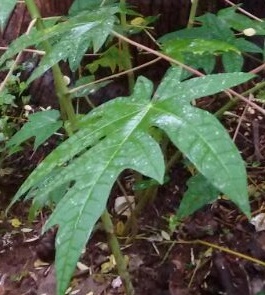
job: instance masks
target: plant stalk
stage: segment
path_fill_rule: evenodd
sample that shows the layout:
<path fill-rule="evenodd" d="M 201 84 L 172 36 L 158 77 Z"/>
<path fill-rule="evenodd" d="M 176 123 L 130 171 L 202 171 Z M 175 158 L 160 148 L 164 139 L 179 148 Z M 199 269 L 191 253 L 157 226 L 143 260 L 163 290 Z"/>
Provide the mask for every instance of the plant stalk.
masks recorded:
<path fill-rule="evenodd" d="M 127 295 L 133 295 L 135 294 L 134 290 L 127 267 L 124 257 L 121 252 L 118 240 L 115 234 L 113 223 L 107 210 L 106 208 L 101 216 L 101 221 L 102 219 L 103 226 L 106 232 L 109 246 L 114 256 L 117 266 L 118 272 L 123 282 L 125 289 Z"/>
<path fill-rule="evenodd" d="M 124 60 L 125 64 L 126 70 L 129 70 L 133 68 L 130 58 L 130 52 L 129 45 L 126 41 L 122 40 L 120 40 L 123 53 L 124 51 L 125 53 L 126 59 Z M 134 87 L 135 79 L 133 71 L 129 71 L 128 74 L 128 81 L 130 95 L 132 92 Z M 121 25 L 124 30 L 126 29 L 127 22 L 126 18 L 126 14 L 125 12 L 121 12 L 120 15 Z M 126 0 L 120 0 L 120 5 L 123 10 L 125 10 L 126 4 Z"/>
<path fill-rule="evenodd" d="M 190 11 L 189 19 L 188 21 L 187 28 L 192 28 L 194 23 L 194 18 L 195 20 L 198 5 L 199 1 L 200 0 L 194 0 L 190 3 L 192 3 Z"/>
<path fill-rule="evenodd" d="M 70 96 L 68 93 L 68 89 L 64 80 L 63 75 L 58 64 L 57 64 L 52 67 L 52 72 L 53 74 L 55 87 L 57 96 L 58 96 L 62 118 L 64 121 L 69 120 L 72 130 L 75 130 L 77 127 L 77 121 L 73 106 L 70 100 Z M 36 19 L 36 26 L 39 31 L 44 31 L 45 27 L 42 21 L 40 12 L 34 0 L 25 0 L 26 5 L 32 19 Z M 47 41 L 43 41 L 42 45 L 47 55 L 51 50 L 51 44 Z"/>

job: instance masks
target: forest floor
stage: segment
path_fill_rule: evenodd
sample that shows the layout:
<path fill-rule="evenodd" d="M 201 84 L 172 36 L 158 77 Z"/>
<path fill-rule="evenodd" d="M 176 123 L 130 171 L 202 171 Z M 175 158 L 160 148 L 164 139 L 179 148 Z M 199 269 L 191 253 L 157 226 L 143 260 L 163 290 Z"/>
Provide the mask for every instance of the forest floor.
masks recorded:
<path fill-rule="evenodd" d="M 122 235 L 119 239 L 124 253 L 137 295 L 176 295 L 197 294 L 258 295 L 265 294 L 265 215 L 262 215 L 265 210 L 265 119 L 243 105 L 239 105 L 236 109 L 224 116 L 223 122 L 232 137 L 236 134 L 235 140 L 247 165 L 251 206 L 253 217 L 260 218 L 254 227 L 253 220 L 248 220 L 229 200 L 221 199 L 206 206 L 181 222 L 173 233 L 169 235 L 168 219 L 175 211 L 186 188 L 186 182 L 191 174 L 182 162 L 175 166 L 170 170 L 169 183 L 159 188 L 156 199 L 145 209 L 137 220 L 137 231 L 132 241 Z M 54 244 L 54 230 L 41 237 L 41 229 L 49 215 L 49 210 L 43 210 L 31 224 L 28 220 L 29 203 L 18 202 L 5 217 L 5 210 L 18 186 L 28 172 L 29 162 L 37 164 L 45 155 L 45 147 L 33 155 L 25 151 L 8 164 L 15 170 L 17 177 L 5 176 L 8 181 L 1 185 L 0 220 L 0 295 L 55 295 Z M 90 295 L 125 294 L 112 257 L 108 249 L 105 235 L 98 225 L 82 254 L 67 294 Z M 119 188 L 115 186 L 108 205 L 118 232 L 126 220 L 126 216 L 121 216 L 115 212 L 115 198 L 123 196 Z M 124 186 L 130 191 L 132 176 L 128 172 L 121 180 Z"/>

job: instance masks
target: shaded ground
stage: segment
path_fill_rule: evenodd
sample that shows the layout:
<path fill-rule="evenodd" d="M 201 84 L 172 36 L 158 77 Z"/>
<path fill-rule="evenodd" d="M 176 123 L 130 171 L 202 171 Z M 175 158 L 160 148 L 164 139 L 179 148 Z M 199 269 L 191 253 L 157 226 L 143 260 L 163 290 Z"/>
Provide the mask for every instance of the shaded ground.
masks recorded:
<path fill-rule="evenodd" d="M 127 237 L 119 238 L 128 261 L 128 265 L 137 294 L 174 295 L 196 294 L 259 295 L 265 294 L 265 264 L 261 261 L 265 260 L 265 228 L 259 231 L 228 201 L 224 199 L 204 207 L 191 217 L 183 221 L 169 237 L 168 219 L 175 211 L 186 188 L 186 181 L 190 174 L 181 162 L 170 171 L 170 182 L 165 186 L 160 188 L 156 199 L 142 214 L 138 221 L 138 231 L 133 242 L 126 243 Z M 21 157 L 9 162 L 15 172 L 16 177 L 6 176 L 1 180 L 0 229 L 0 273 L 2 278 L 0 286 L 0 295 L 30 294 L 35 295 L 55 295 L 55 280 L 54 267 L 52 262 L 54 253 L 54 232 L 50 232 L 45 238 L 40 238 L 41 228 L 50 212 L 44 212 L 32 223 L 27 222 L 28 204 L 18 203 L 7 217 L 4 216 L 4 211 L 18 184 L 27 173 L 29 164 L 36 165 L 50 148 L 45 147 L 34 155 L 29 150 Z M 248 167 L 249 187 L 253 217 L 265 211 L 264 202 L 265 172 L 264 165 L 265 149 L 264 118 L 243 105 L 239 105 L 235 111 L 227 114 L 224 118 L 224 124 L 242 152 Z M 111 255 L 108 250 L 105 235 L 98 227 L 80 259 L 80 264 L 75 273 L 68 294 L 90 295 L 113 294 L 124 294 Z M 119 189 L 114 188 L 109 204 L 109 209 L 113 215 L 117 230 L 125 219 L 114 212 L 114 199 L 122 194 Z M 131 175 L 126 176 L 122 181 L 130 194 Z M 259 260 L 255 261 L 248 257 L 242 258 L 241 253 Z M 262 225 L 265 218 L 261 218 L 260 223 Z M 39 258 L 49 263 L 44 264 Z M 55 144 L 50 141 L 50 147 Z"/>

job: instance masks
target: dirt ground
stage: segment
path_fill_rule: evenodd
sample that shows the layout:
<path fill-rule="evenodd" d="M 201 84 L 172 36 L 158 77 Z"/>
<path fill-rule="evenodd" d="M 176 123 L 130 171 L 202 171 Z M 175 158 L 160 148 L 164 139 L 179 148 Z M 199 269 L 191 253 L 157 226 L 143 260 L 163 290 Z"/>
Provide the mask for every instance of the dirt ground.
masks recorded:
<path fill-rule="evenodd" d="M 170 170 L 169 181 L 164 187 L 160 187 L 156 198 L 141 215 L 138 220 L 138 230 L 132 242 L 125 236 L 120 236 L 120 242 L 127 261 L 137 295 L 179 295 L 194 294 L 261 295 L 265 293 L 265 218 L 262 214 L 265 210 L 265 160 L 265 137 L 264 133 L 265 121 L 263 117 L 249 109 L 244 112 L 245 105 L 239 105 L 236 109 L 225 115 L 223 122 L 232 137 L 236 134 L 235 140 L 245 160 L 247 165 L 252 214 L 260 218 L 254 226 L 232 203 L 225 199 L 221 199 L 214 203 L 206 206 L 180 223 L 172 235 L 169 235 L 168 220 L 175 211 L 186 188 L 186 182 L 190 175 L 182 161 Z M 41 238 L 41 228 L 49 214 L 49 209 L 45 210 L 31 223 L 27 219 L 29 204 L 20 202 L 5 217 L 5 210 L 19 184 L 33 166 L 37 164 L 45 155 L 46 146 L 33 155 L 27 150 L 20 157 L 16 157 L 7 164 L 14 169 L 15 174 L 5 176 L 1 182 L 0 225 L 0 295 L 45 295 L 55 295 L 54 244 L 55 229 Z M 90 295 L 125 294 L 112 257 L 107 247 L 106 238 L 99 225 L 82 254 L 67 294 Z M 108 205 L 117 228 L 126 221 L 126 217 L 120 216 L 114 212 L 115 199 L 123 194 L 118 188 L 114 188 Z M 131 180 L 129 172 L 121 181 L 128 188 Z M 29 170 L 29 161 L 32 166 Z"/>

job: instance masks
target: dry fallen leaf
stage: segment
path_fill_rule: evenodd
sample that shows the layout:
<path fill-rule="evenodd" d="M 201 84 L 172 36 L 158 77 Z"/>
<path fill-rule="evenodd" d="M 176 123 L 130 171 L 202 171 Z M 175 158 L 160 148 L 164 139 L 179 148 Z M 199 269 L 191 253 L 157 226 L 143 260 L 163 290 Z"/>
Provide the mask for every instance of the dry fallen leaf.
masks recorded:
<path fill-rule="evenodd" d="M 28 233 L 33 231 L 33 229 L 31 228 L 21 228 L 20 230 L 24 233 Z"/>
<path fill-rule="evenodd" d="M 111 286 L 115 289 L 121 287 L 122 283 L 121 277 L 119 276 L 114 279 L 113 280 L 111 284 Z"/>
<path fill-rule="evenodd" d="M 250 223 L 254 225 L 256 232 L 257 232 L 265 230 L 265 213 L 261 213 L 255 216 L 256 217 L 251 218 Z"/>
<path fill-rule="evenodd" d="M 50 264 L 39 259 L 38 259 L 34 261 L 34 268 L 39 269 L 40 269 L 49 265 L 50 265 Z"/>
<path fill-rule="evenodd" d="M 122 197 L 117 197 L 115 200 L 114 208 L 115 212 L 119 215 L 121 215 L 129 217 L 131 214 L 131 209 L 134 209 L 135 207 L 135 197 L 133 196 L 120 196 Z M 127 203 L 129 202 L 130 204 Z"/>
<path fill-rule="evenodd" d="M 80 262 L 77 262 L 77 268 L 82 271 L 87 270 L 90 268 L 86 265 Z"/>

